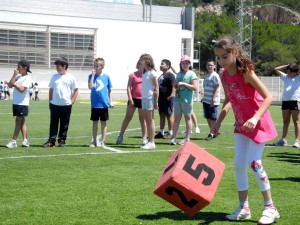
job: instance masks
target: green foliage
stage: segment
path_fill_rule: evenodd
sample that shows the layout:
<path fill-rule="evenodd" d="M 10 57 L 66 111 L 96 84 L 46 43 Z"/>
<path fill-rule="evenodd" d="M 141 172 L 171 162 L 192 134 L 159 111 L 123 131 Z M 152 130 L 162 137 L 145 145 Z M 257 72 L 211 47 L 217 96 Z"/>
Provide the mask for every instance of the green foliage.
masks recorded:
<path fill-rule="evenodd" d="M 252 41 L 252 59 L 256 65 L 256 74 L 264 76 L 272 76 L 274 67 L 290 62 L 300 63 L 300 27 L 286 24 L 274 24 L 264 21 L 253 20 Z M 204 12 L 206 13 L 196 13 L 195 30 L 195 49 L 199 48 L 197 41 L 201 41 L 201 69 L 205 70 L 205 64 L 207 59 L 213 59 L 214 56 L 212 40 L 218 39 L 221 35 L 228 34 L 235 37 L 234 22 L 234 16 L 222 14 L 221 16 L 217 16 L 216 14 Z"/>
<path fill-rule="evenodd" d="M 226 34 L 234 35 L 234 18 L 231 16 L 222 15 L 218 16 L 215 14 L 206 12 L 204 13 L 196 13 L 195 30 L 195 45 L 197 50 L 199 45 L 198 45 L 197 41 L 201 41 L 201 68 L 205 70 L 206 61 L 209 59 L 214 59 L 213 45 L 212 41 L 218 39 L 219 36 Z"/>

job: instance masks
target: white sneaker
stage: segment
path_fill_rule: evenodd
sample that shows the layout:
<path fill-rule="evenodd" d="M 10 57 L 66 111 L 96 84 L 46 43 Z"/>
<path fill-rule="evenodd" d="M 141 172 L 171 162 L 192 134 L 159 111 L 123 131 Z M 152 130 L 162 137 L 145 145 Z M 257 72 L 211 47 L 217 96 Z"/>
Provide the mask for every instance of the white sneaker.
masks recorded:
<path fill-rule="evenodd" d="M 295 140 L 294 145 L 293 143 L 293 147 L 298 148 L 300 148 L 300 140 Z"/>
<path fill-rule="evenodd" d="M 258 224 L 262 225 L 267 224 L 272 224 L 276 219 L 280 218 L 280 216 L 276 208 L 266 207 L 265 207 L 263 211 L 262 215 L 259 221 L 258 220 Z"/>
<path fill-rule="evenodd" d="M 96 144 L 93 140 L 93 138 L 89 146 L 90 147 L 101 147 L 101 143 L 99 139 L 98 141 L 97 139 Z"/>
<path fill-rule="evenodd" d="M 195 128 L 195 133 L 198 134 L 200 134 L 200 128 L 198 127 Z"/>
<path fill-rule="evenodd" d="M 176 140 L 177 139 L 173 138 L 171 139 L 170 140 L 170 144 L 172 145 L 176 145 Z"/>
<path fill-rule="evenodd" d="M 13 148 L 17 147 L 17 142 L 15 140 L 11 140 L 6 146 L 8 148 Z"/>
<path fill-rule="evenodd" d="M 148 138 L 142 138 L 142 145 L 146 145 L 149 141 L 148 142 Z"/>
<path fill-rule="evenodd" d="M 235 211 L 230 214 L 225 216 L 225 218 L 232 221 L 245 220 L 251 219 L 251 214 L 250 209 L 246 209 L 239 206 Z"/>
<path fill-rule="evenodd" d="M 92 141 L 90 145 L 88 146 L 91 147 L 96 147 L 97 145 L 98 144 L 94 145 L 96 144 Z"/>
<path fill-rule="evenodd" d="M 98 147 L 105 148 L 106 148 L 106 146 L 105 142 L 101 142 L 99 146 L 98 144 Z"/>
<path fill-rule="evenodd" d="M 22 146 L 25 147 L 29 147 L 30 145 L 27 139 L 24 139 L 22 142 Z"/>
<path fill-rule="evenodd" d="M 183 139 L 178 143 L 181 145 L 183 145 L 189 141 L 189 139 L 185 138 Z"/>
<path fill-rule="evenodd" d="M 147 149 L 152 149 L 156 148 L 155 143 L 153 142 L 149 142 L 147 143 L 143 146 L 140 148 Z"/>

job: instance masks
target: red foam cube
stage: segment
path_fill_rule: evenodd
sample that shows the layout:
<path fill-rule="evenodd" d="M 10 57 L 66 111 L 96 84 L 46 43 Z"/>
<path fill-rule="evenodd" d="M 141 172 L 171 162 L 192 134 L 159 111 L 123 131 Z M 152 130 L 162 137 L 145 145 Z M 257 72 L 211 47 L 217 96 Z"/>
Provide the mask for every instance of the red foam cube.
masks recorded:
<path fill-rule="evenodd" d="M 225 167 L 224 163 L 197 145 L 189 141 L 172 154 L 168 161 L 160 178 L 155 188 L 154 193 L 158 196 L 167 201 L 191 216 L 212 202 L 223 173 Z"/>

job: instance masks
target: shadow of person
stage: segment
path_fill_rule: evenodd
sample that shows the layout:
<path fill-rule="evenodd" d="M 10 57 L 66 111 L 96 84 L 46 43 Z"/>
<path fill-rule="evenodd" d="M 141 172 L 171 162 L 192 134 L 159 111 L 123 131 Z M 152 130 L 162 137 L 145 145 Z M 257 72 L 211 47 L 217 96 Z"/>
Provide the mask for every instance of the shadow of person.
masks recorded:
<path fill-rule="evenodd" d="M 142 214 L 136 217 L 139 219 L 144 220 L 152 220 L 150 221 L 159 220 L 165 218 L 176 221 L 199 221 L 199 225 L 207 225 L 214 222 L 219 221 L 226 221 L 225 217 L 228 213 L 218 212 L 198 212 L 194 215 L 193 216 L 189 216 L 181 211 L 177 210 L 178 211 L 158 212 L 154 214 Z M 252 222 L 248 220 L 247 220 L 247 222 Z M 258 222 L 256 221 L 252 221 L 256 223 Z"/>

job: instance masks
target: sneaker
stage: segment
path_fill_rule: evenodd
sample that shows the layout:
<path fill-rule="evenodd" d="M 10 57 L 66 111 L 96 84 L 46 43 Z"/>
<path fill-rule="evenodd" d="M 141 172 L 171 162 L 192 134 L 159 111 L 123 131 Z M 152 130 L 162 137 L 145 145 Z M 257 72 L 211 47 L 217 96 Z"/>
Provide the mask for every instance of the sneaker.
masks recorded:
<path fill-rule="evenodd" d="M 294 144 L 293 145 L 294 148 L 300 148 L 300 140 L 295 140 Z"/>
<path fill-rule="evenodd" d="M 27 139 L 24 139 L 22 142 L 22 146 L 25 147 L 29 147 L 30 145 Z"/>
<path fill-rule="evenodd" d="M 154 138 L 156 139 L 160 139 L 164 138 L 164 135 L 160 132 L 158 132 L 155 136 Z"/>
<path fill-rule="evenodd" d="M 147 149 L 152 149 L 156 148 L 155 143 L 151 142 L 149 142 L 147 143 L 140 148 Z"/>
<path fill-rule="evenodd" d="M 90 147 L 97 147 L 97 144 L 92 141 L 89 146 Z"/>
<path fill-rule="evenodd" d="M 98 147 L 105 148 L 106 148 L 106 146 L 105 142 L 101 142 L 98 146 Z"/>
<path fill-rule="evenodd" d="M 273 143 L 273 146 L 287 146 L 287 141 L 286 141 L 282 139 L 281 139 L 277 142 Z"/>
<path fill-rule="evenodd" d="M 15 140 L 11 140 L 6 146 L 8 148 L 13 148 L 17 147 L 17 142 Z"/>
<path fill-rule="evenodd" d="M 65 140 L 60 140 L 58 143 L 58 147 L 65 147 Z"/>
<path fill-rule="evenodd" d="M 204 140 L 211 141 L 214 137 L 214 135 L 210 133 L 206 139 Z"/>
<path fill-rule="evenodd" d="M 171 139 L 170 140 L 170 144 L 172 145 L 176 145 L 176 140 L 177 139 L 173 138 Z"/>
<path fill-rule="evenodd" d="M 200 128 L 198 127 L 195 128 L 195 133 L 198 134 L 200 134 Z"/>
<path fill-rule="evenodd" d="M 276 219 L 280 218 L 280 216 L 276 208 L 274 207 L 265 207 L 263 211 L 262 215 L 259 221 L 258 222 L 259 225 L 270 224 L 272 224 Z"/>
<path fill-rule="evenodd" d="M 55 143 L 48 141 L 42 145 L 44 146 L 42 147 L 46 148 L 51 147 L 55 147 Z"/>
<path fill-rule="evenodd" d="M 142 145 L 146 145 L 148 142 L 148 138 L 142 138 Z"/>
<path fill-rule="evenodd" d="M 232 221 L 245 220 L 251 219 L 251 214 L 250 209 L 246 209 L 242 207 L 239 206 L 235 211 L 230 214 L 225 216 L 225 218 Z"/>
<path fill-rule="evenodd" d="M 185 138 L 183 139 L 178 143 L 181 145 L 183 145 L 189 141 L 189 139 Z"/>
<path fill-rule="evenodd" d="M 123 136 L 119 135 L 117 138 L 116 143 L 118 145 L 122 143 L 123 141 Z"/>
<path fill-rule="evenodd" d="M 186 134 L 186 130 L 185 130 L 180 133 L 182 134 Z M 192 129 L 191 131 L 191 135 L 193 133 Z"/>
<path fill-rule="evenodd" d="M 170 139 L 170 138 L 172 135 L 168 132 L 165 136 L 166 139 Z"/>

